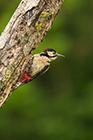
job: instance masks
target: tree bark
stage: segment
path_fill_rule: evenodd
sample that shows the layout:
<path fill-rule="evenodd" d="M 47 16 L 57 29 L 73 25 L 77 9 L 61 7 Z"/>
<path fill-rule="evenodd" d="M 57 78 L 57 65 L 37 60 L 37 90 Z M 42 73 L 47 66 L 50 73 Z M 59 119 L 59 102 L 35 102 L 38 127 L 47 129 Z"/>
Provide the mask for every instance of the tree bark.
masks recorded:
<path fill-rule="evenodd" d="M 32 59 L 32 51 L 37 48 L 39 44 L 44 38 L 46 34 L 49 30 L 60 8 L 63 3 L 63 0 L 22 0 L 11 19 L 3 32 L 0 37 L 0 108 L 6 100 L 9 95 L 10 95 L 11 91 L 13 91 L 15 86 L 18 81 L 19 77 L 23 74 L 24 69 L 28 67 L 29 65 L 31 69 Z"/>

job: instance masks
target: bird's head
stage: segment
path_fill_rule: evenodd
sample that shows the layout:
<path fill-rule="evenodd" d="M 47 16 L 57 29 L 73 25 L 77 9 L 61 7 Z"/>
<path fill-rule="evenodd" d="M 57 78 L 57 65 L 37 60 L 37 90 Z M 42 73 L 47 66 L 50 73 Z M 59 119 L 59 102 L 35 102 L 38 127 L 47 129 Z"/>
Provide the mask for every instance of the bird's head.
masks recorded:
<path fill-rule="evenodd" d="M 40 54 L 47 57 L 51 60 L 49 61 L 51 61 L 56 59 L 61 56 L 62 57 L 64 57 L 64 55 L 57 53 L 56 50 L 50 48 L 46 48 L 48 49 L 45 49 L 43 53 Z"/>

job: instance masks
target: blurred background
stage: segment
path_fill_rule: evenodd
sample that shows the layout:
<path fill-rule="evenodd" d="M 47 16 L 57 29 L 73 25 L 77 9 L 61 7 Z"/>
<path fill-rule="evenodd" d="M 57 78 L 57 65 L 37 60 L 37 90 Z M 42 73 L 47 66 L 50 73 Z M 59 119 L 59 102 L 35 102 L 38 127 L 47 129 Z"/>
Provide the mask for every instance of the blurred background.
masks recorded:
<path fill-rule="evenodd" d="M 60 59 L 53 62 L 50 69 L 47 73 L 27 84 L 21 87 L 15 91 L 5 104 L 0 110 L 0 139 L 3 140 L 9 139 L 18 140 L 22 139 L 23 140 L 93 140 L 93 28 L 92 30 L 93 24 L 93 1 L 83 0 L 65 0 L 64 5 L 55 22 L 51 30 L 46 37 L 44 41 L 40 45 L 36 52 L 40 52 L 47 47 L 54 48 L 60 53 L 65 54 L 65 59 Z M 2 32 L 19 3 L 20 0 L 0 0 L 0 32 Z"/>

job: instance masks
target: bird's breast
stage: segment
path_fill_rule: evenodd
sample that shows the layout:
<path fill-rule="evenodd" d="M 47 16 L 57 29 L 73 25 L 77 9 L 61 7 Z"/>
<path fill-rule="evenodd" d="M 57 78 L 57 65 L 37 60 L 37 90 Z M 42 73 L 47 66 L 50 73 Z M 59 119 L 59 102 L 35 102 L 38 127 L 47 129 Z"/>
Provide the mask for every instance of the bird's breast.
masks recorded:
<path fill-rule="evenodd" d="M 43 70 L 47 70 L 45 69 L 51 64 L 47 61 L 49 60 L 43 57 L 41 57 L 37 56 L 39 57 L 34 57 L 32 67 L 32 71 L 31 75 L 34 76 L 43 71 Z"/>

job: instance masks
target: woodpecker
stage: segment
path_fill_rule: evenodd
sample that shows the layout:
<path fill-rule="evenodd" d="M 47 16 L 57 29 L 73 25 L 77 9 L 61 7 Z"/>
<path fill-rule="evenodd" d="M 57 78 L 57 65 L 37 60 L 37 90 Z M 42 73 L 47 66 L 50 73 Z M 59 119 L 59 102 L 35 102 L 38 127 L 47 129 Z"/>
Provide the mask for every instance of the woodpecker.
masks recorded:
<path fill-rule="evenodd" d="M 51 62 L 59 57 L 64 57 L 64 55 L 57 53 L 56 50 L 49 48 L 46 49 L 42 52 L 39 54 L 35 54 L 33 57 L 32 71 L 31 75 L 32 77 L 36 77 L 38 75 L 43 74 L 49 69 Z"/>
<path fill-rule="evenodd" d="M 30 66 L 30 64 L 28 65 L 26 70 L 24 70 L 24 71 L 20 78 L 15 87 L 16 88 L 23 84 L 33 80 L 35 78 L 39 75 L 43 74 L 49 69 L 51 62 L 59 57 L 64 57 L 64 55 L 57 53 L 56 50 L 49 48 L 46 49 L 42 52 L 38 54 L 33 55 L 32 59 L 32 63 Z"/>

